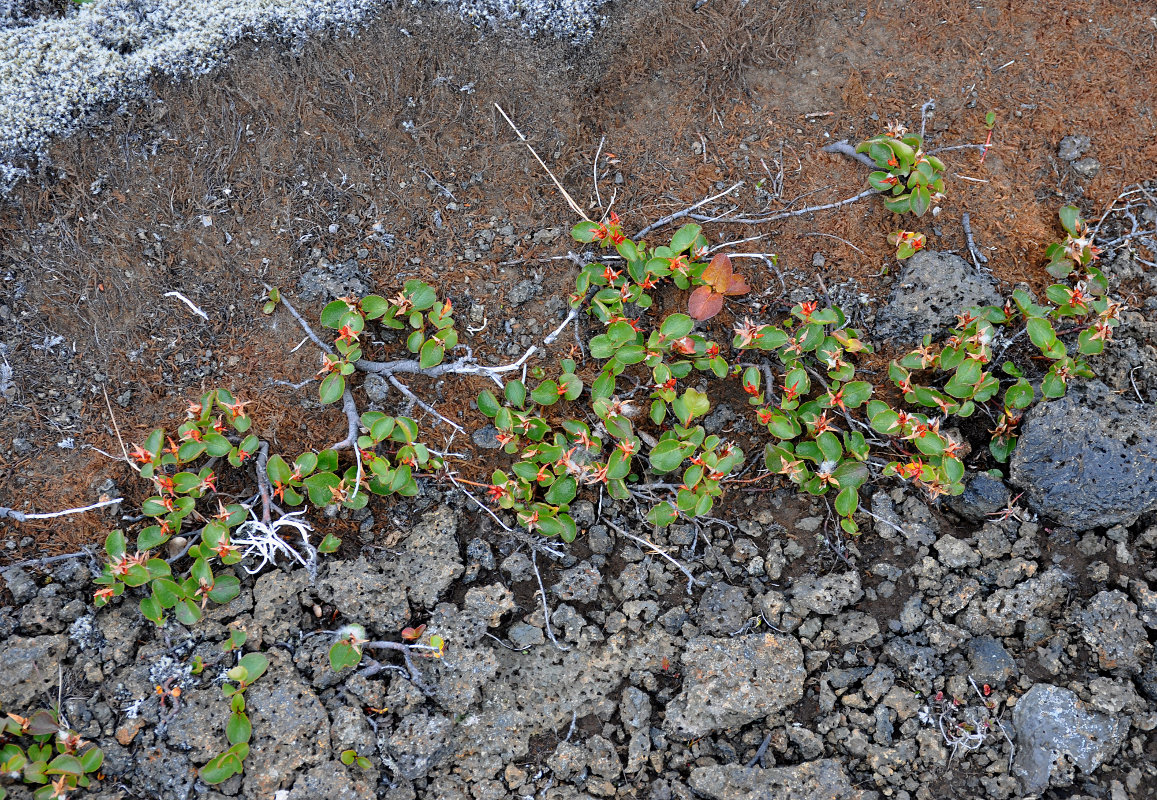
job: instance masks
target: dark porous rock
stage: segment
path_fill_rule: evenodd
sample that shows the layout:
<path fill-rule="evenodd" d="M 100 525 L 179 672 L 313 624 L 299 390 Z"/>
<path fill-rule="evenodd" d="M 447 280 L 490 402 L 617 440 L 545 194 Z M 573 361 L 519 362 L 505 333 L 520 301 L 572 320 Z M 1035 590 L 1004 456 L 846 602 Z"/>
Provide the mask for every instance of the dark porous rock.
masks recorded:
<path fill-rule="evenodd" d="M 0 573 L 3 578 L 8 589 L 12 595 L 16 608 L 22 607 L 36 596 L 38 589 L 36 582 L 23 569 L 16 567 L 11 567 Z"/>
<path fill-rule="evenodd" d="M 705 632 L 715 634 L 733 634 L 743 626 L 751 615 L 752 607 L 743 589 L 723 583 L 715 583 L 704 590 L 699 606 L 699 624 Z"/>
<path fill-rule="evenodd" d="M 448 717 L 441 715 L 432 716 L 425 713 L 407 715 L 392 734 L 379 736 L 379 748 L 388 758 L 388 763 L 405 780 L 414 780 L 424 777 L 447 757 L 451 755 L 454 725 Z"/>
<path fill-rule="evenodd" d="M 391 559 L 389 554 L 384 555 L 380 562 L 389 584 L 396 586 L 404 586 L 412 604 L 429 609 L 436 607 L 440 597 L 465 570 L 457 535 L 457 515 L 451 507 L 444 505 L 423 515 L 414 527 L 405 541 L 403 550 L 397 558 Z"/>
<path fill-rule="evenodd" d="M 64 634 L 31 638 L 13 637 L 0 645 L 0 675 L 4 676 L 0 683 L 0 708 L 19 714 L 25 714 L 30 711 L 34 701 L 42 704 L 55 695 L 58 678 L 58 667 L 68 648 L 68 639 Z"/>
<path fill-rule="evenodd" d="M 943 665 L 933 648 L 915 643 L 920 640 L 914 637 L 892 639 L 884 646 L 884 654 L 918 691 L 928 693 L 932 691 L 934 679 L 942 673 Z"/>
<path fill-rule="evenodd" d="M 558 581 L 552 590 L 563 600 L 569 602 L 591 603 L 596 601 L 598 597 L 598 589 L 603 577 L 598 569 L 588 562 L 584 561 L 573 567 L 560 573 Z"/>
<path fill-rule="evenodd" d="M 978 275 L 974 267 L 960 257 L 952 254 L 924 250 L 917 253 L 905 262 L 887 305 L 876 316 L 876 337 L 884 339 L 898 339 L 905 343 L 918 343 L 929 333 L 936 340 L 944 330 L 954 324 L 956 315 L 974 306 L 999 305 L 1002 301 L 991 278 Z"/>
<path fill-rule="evenodd" d="M 1066 397 L 1038 405 L 1027 414 L 1019 442 L 1011 460 L 1011 482 L 1025 493 L 1032 510 L 1076 531 L 1132 523 L 1140 516 L 1157 508 L 1157 406 L 1145 406 L 1116 394 L 1098 381 L 1072 385 Z"/>
<path fill-rule="evenodd" d="M 970 640 L 967 645 L 967 652 L 969 660 L 970 674 L 976 681 L 989 684 L 999 688 L 1003 687 L 1006 682 L 1017 676 L 1018 670 L 1015 662 L 1000 641 L 990 636 L 979 636 Z"/>
<path fill-rule="evenodd" d="M 1089 603 L 1073 608 L 1072 615 L 1086 642 L 1096 656 L 1102 670 L 1119 670 L 1129 674 L 1140 673 L 1153 650 L 1148 640 L 1145 628 L 1137 616 L 1137 608 L 1124 593 L 1115 590 L 1099 592 Z"/>
<path fill-rule="evenodd" d="M 297 778 L 286 800 L 319 800 L 323 797 L 327 800 L 372 800 L 377 796 L 374 790 L 374 782 L 369 779 L 373 774 L 359 768 L 355 770 L 343 765 L 337 759 L 314 766 Z"/>
<path fill-rule="evenodd" d="M 1127 724 L 1120 719 L 1088 710 L 1075 693 L 1070 690 L 1046 684 L 1036 684 L 1013 708 L 1013 724 L 1016 731 L 1016 750 L 1013 772 L 1021 781 L 1025 794 L 1036 794 L 1048 787 L 1051 779 L 1057 785 L 1072 784 L 1074 765 L 1087 776 L 1118 751 L 1127 732 Z"/>
<path fill-rule="evenodd" d="M 749 800 L 755 798 L 762 800 L 857 800 L 865 796 L 862 791 L 854 790 L 842 765 L 834 759 L 824 759 L 794 766 L 773 768 L 747 767 L 735 764 L 694 767 L 690 777 L 690 786 L 694 792 L 712 800 Z"/>
<path fill-rule="evenodd" d="M 747 724 L 796 703 L 802 698 L 805 675 L 802 647 L 794 637 L 768 634 L 730 638 L 698 637 L 690 640 L 682 657 L 683 672 L 686 677 L 683 690 L 668 706 L 664 729 L 669 734 L 688 739 L 699 737 L 715 730 Z"/>
<path fill-rule="evenodd" d="M 964 491 L 961 495 L 950 499 L 949 504 L 960 515 L 973 522 L 983 522 L 988 516 L 997 512 L 1006 507 L 1011 497 L 1010 491 L 1002 480 L 982 472 L 974 475 L 969 479 Z"/>
<path fill-rule="evenodd" d="M 309 585 L 309 577 L 305 569 L 285 573 L 279 570 L 266 573 L 257 578 L 254 588 L 254 623 L 261 627 L 263 639 L 270 642 L 288 640 L 300 626 L 303 610 L 299 595 Z"/>
<path fill-rule="evenodd" d="M 332 604 L 344 619 L 356 621 L 365 625 L 369 631 L 377 637 L 391 637 L 409 621 L 411 615 L 404 587 L 376 565 L 361 557 L 354 561 L 340 561 L 326 562 L 316 582 L 317 595 L 322 602 Z"/>
<path fill-rule="evenodd" d="M 287 654 L 276 648 L 266 652 L 270 663 L 269 671 L 254 683 L 246 695 L 246 706 L 252 722 L 253 736 L 250 745 L 250 753 L 245 762 L 244 790 L 247 796 L 272 798 L 274 791 L 293 782 L 297 770 L 306 769 L 327 760 L 330 754 L 330 722 L 327 712 L 310 687 L 301 681 Z"/>
<path fill-rule="evenodd" d="M 310 301 L 322 299 L 331 300 L 350 296 L 361 297 L 371 292 L 368 273 L 353 259 L 335 264 L 323 258 L 318 260 L 317 265 L 305 270 L 298 282 L 300 301 Z"/>
<path fill-rule="evenodd" d="M 1089 136 L 1078 134 L 1070 134 L 1062 138 L 1057 149 L 1057 156 L 1064 161 L 1073 161 L 1081 157 L 1087 150 L 1091 144 L 1091 140 Z"/>
<path fill-rule="evenodd" d="M 803 610 L 822 615 L 833 615 L 856 602 L 863 596 L 860 577 L 856 571 L 817 577 L 813 577 L 798 581 L 791 587 L 790 594 L 793 609 L 802 616 Z"/>

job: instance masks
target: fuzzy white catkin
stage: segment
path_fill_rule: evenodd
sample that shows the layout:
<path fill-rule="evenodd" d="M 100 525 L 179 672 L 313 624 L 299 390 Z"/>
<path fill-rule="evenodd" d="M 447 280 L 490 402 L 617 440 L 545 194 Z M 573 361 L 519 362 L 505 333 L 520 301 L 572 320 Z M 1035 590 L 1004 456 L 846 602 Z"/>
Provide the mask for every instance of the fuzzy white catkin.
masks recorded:
<path fill-rule="evenodd" d="M 109 0 L 93 0 L 58 18 L 24 18 L 21 13 L 22 0 L 0 0 L 0 195 L 26 172 L 12 163 L 27 156 L 43 156 L 51 139 L 73 132 L 105 103 L 142 96 L 152 74 L 178 79 L 203 74 L 223 62 L 230 48 L 242 40 L 282 39 L 298 43 L 319 32 L 352 32 L 366 23 L 384 6 L 383 0 Z M 424 0 L 427 5 L 441 7 L 482 28 L 513 21 L 528 36 L 546 34 L 581 45 L 590 39 L 603 19 L 594 12 L 607 0 Z"/>

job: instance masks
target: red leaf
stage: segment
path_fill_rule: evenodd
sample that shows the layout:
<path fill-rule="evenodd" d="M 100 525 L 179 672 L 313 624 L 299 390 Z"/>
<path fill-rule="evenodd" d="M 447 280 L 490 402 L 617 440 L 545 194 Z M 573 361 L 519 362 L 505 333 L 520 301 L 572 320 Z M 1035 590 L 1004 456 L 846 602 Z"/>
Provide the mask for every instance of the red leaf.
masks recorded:
<path fill-rule="evenodd" d="M 739 275 L 733 275 L 724 293 L 729 296 L 736 296 L 745 294 L 749 292 L 750 288 L 746 283 L 743 277 Z"/>
<path fill-rule="evenodd" d="M 688 311 L 691 317 L 700 321 L 708 319 L 719 313 L 723 306 L 723 295 L 715 292 L 708 286 L 700 286 L 691 295 L 688 302 Z"/>
<path fill-rule="evenodd" d="M 731 283 L 733 270 L 731 260 L 725 253 L 719 253 L 713 257 L 711 261 L 701 274 L 700 279 L 711 287 L 717 292 L 722 293 L 726 291 Z"/>

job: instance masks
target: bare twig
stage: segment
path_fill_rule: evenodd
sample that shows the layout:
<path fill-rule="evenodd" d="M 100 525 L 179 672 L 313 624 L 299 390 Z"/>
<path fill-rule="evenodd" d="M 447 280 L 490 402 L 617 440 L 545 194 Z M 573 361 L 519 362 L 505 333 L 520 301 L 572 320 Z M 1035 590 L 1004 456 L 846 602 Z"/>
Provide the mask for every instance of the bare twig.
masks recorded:
<path fill-rule="evenodd" d="M 317 336 L 309 324 L 283 294 L 281 298 L 281 303 L 291 314 L 309 337 L 318 347 L 328 354 L 334 354 L 334 349 Z M 266 286 L 267 290 L 272 287 Z"/>
<path fill-rule="evenodd" d="M 123 502 L 123 498 L 114 498 L 83 507 L 69 509 L 48 513 L 25 513 L 9 508 L 0 506 L 0 519 L 11 519 L 17 522 L 22 522 L 54 518 L 91 511 Z"/>
<path fill-rule="evenodd" d="M 269 442 L 262 441 L 259 448 L 255 468 L 262 505 L 262 523 L 268 527 L 271 523 L 271 488 L 267 472 Z"/>
<path fill-rule="evenodd" d="M 424 681 L 413 661 L 411 653 L 413 646 L 389 641 L 370 641 L 363 644 L 366 649 L 391 650 L 402 653 L 410 681 L 427 699 L 435 696 L 433 691 Z M 363 676 L 369 676 L 377 673 L 385 669 L 384 665 L 375 661 L 361 671 Z"/>
<path fill-rule="evenodd" d="M 140 469 L 137 465 L 133 463 L 129 457 L 113 411 L 111 407 L 106 389 L 102 387 L 103 396 L 113 424 L 124 458 L 124 462 L 130 466 L 135 471 L 139 473 Z"/>
<path fill-rule="evenodd" d="M 968 212 L 964 212 L 962 216 L 962 225 L 966 238 L 966 242 L 977 272 L 982 272 L 982 264 L 987 264 L 988 260 L 986 256 L 979 252 L 974 241 L 970 223 L 970 216 Z"/>
<path fill-rule="evenodd" d="M 842 140 L 837 142 L 831 143 L 821 148 L 822 152 L 844 155 L 872 168 L 877 168 L 878 165 L 865 153 L 857 153 L 854 147 L 846 140 Z"/>
<path fill-rule="evenodd" d="M 72 553 L 53 556 L 35 559 L 30 559 L 6 565 L 0 568 L 0 573 L 11 569 L 27 567 L 38 567 L 86 556 L 92 557 L 93 553 L 89 551 L 85 550 Z M 0 508 L 0 513 L 4 510 Z"/>
<path fill-rule="evenodd" d="M 763 740 L 754 756 L 745 766 L 750 769 L 760 762 L 768 748 L 772 737 L 772 733 L 770 730 Z"/>
<path fill-rule="evenodd" d="M 542 600 L 544 615 L 545 630 L 548 637 L 557 649 L 561 651 L 566 651 L 571 648 L 562 645 L 558 642 L 552 630 L 550 619 L 550 611 L 544 586 L 536 561 L 537 551 L 532 549 L 531 561 L 538 583 Z"/>
<path fill-rule="evenodd" d="M 715 221 L 742 224 L 761 224 L 825 210 L 830 210 L 842 207 L 879 193 L 877 189 L 869 188 L 854 196 L 837 202 L 804 208 L 788 212 L 781 212 L 763 217 L 746 217 L 716 218 L 693 214 L 687 215 L 692 219 L 699 221 Z"/>
<path fill-rule="evenodd" d="M 820 232 L 807 232 L 801 235 L 809 236 L 833 238 L 847 245 L 858 252 L 866 256 L 867 254 L 861 249 L 849 241 L 838 236 L 831 234 Z"/>
<path fill-rule="evenodd" d="M 601 136 L 592 165 L 592 172 L 594 188 L 596 195 L 596 201 L 599 208 L 603 208 L 598 184 L 598 160 L 600 156 L 602 148 L 605 142 L 605 136 Z"/>
<path fill-rule="evenodd" d="M 697 580 L 693 575 L 688 568 L 683 565 L 668 553 L 664 550 L 648 540 L 637 536 L 628 532 L 609 520 L 606 520 L 606 524 L 618 533 L 634 541 L 651 549 L 651 551 L 659 555 L 680 570 L 688 579 L 687 593 L 691 595 L 692 589 L 692 585 L 703 585 L 701 581 Z"/>
<path fill-rule="evenodd" d="M 744 185 L 744 181 L 739 181 L 727 189 L 717 194 L 699 201 L 685 209 L 662 218 L 648 225 L 636 234 L 635 239 L 640 239 L 651 231 L 682 218 L 691 216 L 692 212 L 713 201 L 729 194 Z"/>
<path fill-rule="evenodd" d="M 341 450 L 356 447 L 360 422 L 360 416 L 351 391 L 347 385 L 343 392 L 343 410 L 347 418 L 347 434 L 346 438 L 332 445 L 330 449 Z"/>
<path fill-rule="evenodd" d="M 591 221 L 588 216 L 565 189 L 534 149 L 526 138 L 499 104 L 495 102 L 495 106 L 519 138 L 523 142 L 557 187 L 573 211 L 586 221 Z"/>
<path fill-rule="evenodd" d="M 416 396 L 406 385 L 402 383 L 393 375 L 388 375 L 387 378 L 392 385 L 415 404 L 458 432 L 465 434 L 466 430 L 444 416 L 431 406 Z"/>
<path fill-rule="evenodd" d="M 922 140 L 924 138 L 928 113 L 935 110 L 936 106 L 934 99 L 930 99 L 921 106 L 921 129 L 920 134 Z"/>
<path fill-rule="evenodd" d="M 181 301 L 186 305 L 197 315 L 208 321 L 209 319 L 207 314 L 184 295 L 177 291 L 171 291 L 164 294 L 165 297 L 173 297 Z"/>

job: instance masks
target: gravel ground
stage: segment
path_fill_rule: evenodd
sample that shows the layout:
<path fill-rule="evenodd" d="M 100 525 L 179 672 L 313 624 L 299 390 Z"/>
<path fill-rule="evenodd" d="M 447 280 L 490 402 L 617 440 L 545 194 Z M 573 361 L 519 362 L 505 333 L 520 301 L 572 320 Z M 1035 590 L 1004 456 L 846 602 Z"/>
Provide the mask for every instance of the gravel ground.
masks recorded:
<path fill-rule="evenodd" d="M 205 73 L 224 62 L 235 45 L 275 38 L 297 46 L 308 37 L 326 33 L 349 34 L 370 20 L 382 6 L 380 0 L 205 0 L 193 4 L 176 0 L 96 0 L 76 6 L 70 4 L 63 16 L 44 15 L 37 4 L 23 0 L 0 0 L 0 193 L 6 192 L 16 180 L 29 174 L 23 159 L 43 157 L 50 142 L 75 130 L 103 106 L 145 95 L 149 79 L 156 75 L 178 80 Z M 511 24 L 526 35 L 548 35 L 582 44 L 590 39 L 601 20 L 596 11 L 605 0 L 427 0 L 486 30 Z"/>

